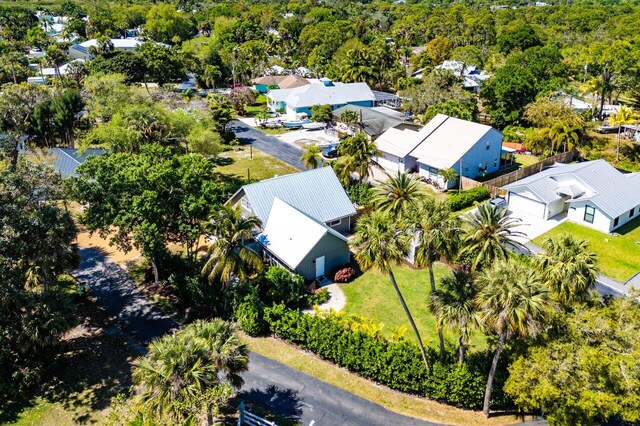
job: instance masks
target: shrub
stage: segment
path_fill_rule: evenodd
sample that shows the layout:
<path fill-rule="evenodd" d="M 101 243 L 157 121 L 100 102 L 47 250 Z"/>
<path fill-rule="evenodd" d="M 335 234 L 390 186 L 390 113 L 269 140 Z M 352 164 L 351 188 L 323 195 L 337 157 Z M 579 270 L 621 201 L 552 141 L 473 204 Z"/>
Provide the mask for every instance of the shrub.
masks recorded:
<path fill-rule="evenodd" d="M 462 191 L 449 197 L 447 200 L 447 202 L 452 211 L 458 211 L 470 206 L 475 202 L 484 200 L 490 198 L 490 192 L 488 188 L 483 186 L 479 186 L 468 190 Z"/>
<path fill-rule="evenodd" d="M 339 283 L 347 283 L 351 281 L 355 276 L 357 272 L 354 268 L 350 267 L 346 267 L 337 271 L 334 276 L 334 282 Z"/>
<path fill-rule="evenodd" d="M 327 289 L 320 289 L 319 291 L 311 293 L 307 295 L 307 300 L 306 307 L 312 307 L 316 305 L 320 305 L 325 303 L 330 300 L 330 295 Z"/>
<path fill-rule="evenodd" d="M 392 341 L 383 337 L 378 333 L 365 333 L 346 326 L 343 316 L 333 313 L 318 313 L 314 315 L 302 315 L 281 305 L 265 308 L 264 319 L 274 334 L 316 354 L 321 357 L 362 376 L 397 390 L 427 397 L 459 407 L 477 409 L 481 407 L 486 377 L 487 356 L 474 356 L 473 361 L 463 365 L 440 362 L 434 349 L 428 348 L 427 353 L 432 369 L 431 373 L 426 370 L 417 346 L 407 340 Z M 504 395 L 501 379 L 496 385 L 493 401 L 504 407 Z M 455 359 L 453 355 L 447 358 Z"/>
<path fill-rule="evenodd" d="M 264 307 L 262 303 L 258 298 L 249 296 L 246 300 L 238 305 L 235 310 L 235 315 L 239 326 L 243 331 L 252 336 L 255 336 L 263 334 L 265 330 L 265 323 L 263 318 L 264 312 Z"/>
<path fill-rule="evenodd" d="M 360 206 L 369 206 L 373 197 L 373 192 L 372 187 L 369 183 L 365 182 L 360 182 L 354 179 L 352 179 L 345 189 L 348 194 L 350 200 Z"/>
<path fill-rule="evenodd" d="M 261 280 L 260 293 L 261 298 L 267 306 L 283 303 L 290 308 L 298 308 L 305 304 L 305 296 L 308 291 L 307 287 L 302 276 L 295 274 L 281 267 L 275 266 L 271 266 L 267 270 Z"/>

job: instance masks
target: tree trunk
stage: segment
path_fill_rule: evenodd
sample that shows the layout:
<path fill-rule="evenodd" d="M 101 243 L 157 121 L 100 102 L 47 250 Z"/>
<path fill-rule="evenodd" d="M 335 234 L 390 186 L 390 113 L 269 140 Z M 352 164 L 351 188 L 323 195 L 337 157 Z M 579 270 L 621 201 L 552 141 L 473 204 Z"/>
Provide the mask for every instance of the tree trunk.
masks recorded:
<path fill-rule="evenodd" d="M 430 370 L 429 363 L 426 354 L 423 343 L 416 325 L 397 284 L 393 273 L 390 269 L 388 272 L 390 280 L 399 299 L 416 337 L 427 372 L 431 371 Z"/>
<path fill-rule="evenodd" d="M 489 417 L 490 401 L 492 390 L 494 380 L 498 362 L 501 353 L 506 339 L 506 332 L 501 332 L 497 348 L 493 358 L 490 371 L 488 376 L 484 399 L 483 413 L 487 418 Z"/>
<path fill-rule="evenodd" d="M 620 152 L 620 141 L 621 129 L 621 125 L 619 122 L 619 127 L 617 135 L 617 141 L 616 158 L 616 162 L 619 162 Z"/>
<path fill-rule="evenodd" d="M 153 275 L 155 284 L 159 283 L 159 278 L 158 263 L 157 259 L 154 255 L 150 260 Z"/>
<path fill-rule="evenodd" d="M 464 362 L 466 346 L 465 345 L 464 338 L 461 334 L 459 337 L 459 358 L 458 360 L 459 364 L 463 364 Z"/>
<path fill-rule="evenodd" d="M 445 347 L 443 335 L 441 326 L 438 325 L 437 328 L 438 332 L 439 344 L 440 355 L 441 359 L 445 359 Z M 433 263 L 431 259 L 428 260 L 429 280 L 430 278 L 431 291 L 432 293 L 436 291 L 435 278 L 433 268 Z"/>

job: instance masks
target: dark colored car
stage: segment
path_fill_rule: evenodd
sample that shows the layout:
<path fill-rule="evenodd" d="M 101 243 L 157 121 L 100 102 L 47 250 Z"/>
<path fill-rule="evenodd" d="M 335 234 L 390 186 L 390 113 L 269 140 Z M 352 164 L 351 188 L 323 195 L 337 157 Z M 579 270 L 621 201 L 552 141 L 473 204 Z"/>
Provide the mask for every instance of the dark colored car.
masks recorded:
<path fill-rule="evenodd" d="M 322 156 L 329 159 L 336 158 L 338 157 L 338 152 L 337 148 L 338 146 L 337 144 L 333 144 L 324 148 L 321 152 Z"/>

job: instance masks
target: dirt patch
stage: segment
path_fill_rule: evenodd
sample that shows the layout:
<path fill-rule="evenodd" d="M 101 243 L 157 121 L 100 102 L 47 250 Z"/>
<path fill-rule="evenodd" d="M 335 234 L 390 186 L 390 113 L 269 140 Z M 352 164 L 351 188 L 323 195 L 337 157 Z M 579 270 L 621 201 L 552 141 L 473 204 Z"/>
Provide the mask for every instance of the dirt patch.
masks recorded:
<path fill-rule="evenodd" d="M 77 240 L 79 247 L 97 248 L 104 252 L 108 256 L 110 260 L 122 266 L 125 266 L 127 262 L 132 261 L 141 257 L 140 252 L 134 248 L 130 251 L 126 253 L 119 250 L 114 246 L 109 245 L 108 239 L 103 238 L 96 232 L 92 234 L 88 232 L 82 232 L 78 234 Z"/>

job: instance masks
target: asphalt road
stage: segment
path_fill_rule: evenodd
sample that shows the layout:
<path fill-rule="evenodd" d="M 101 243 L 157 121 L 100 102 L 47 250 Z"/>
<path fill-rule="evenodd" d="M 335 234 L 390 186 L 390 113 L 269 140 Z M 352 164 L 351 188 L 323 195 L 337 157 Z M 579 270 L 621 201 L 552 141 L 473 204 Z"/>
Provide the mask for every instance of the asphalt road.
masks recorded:
<path fill-rule="evenodd" d="M 361 425 L 366 426 L 400 426 L 409 425 L 432 426 L 437 424 L 404 416 L 391 412 L 380 406 L 279 363 L 252 352 L 250 356 L 249 371 L 243 374 L 245 384 L 238 396 L 244 400 L 248 400 L 274 413 L 305 426 Z"/>
<path fill-rule="evenodd" d="M 235 133 L 237 138 L 243 143 L 250 144 L 256 148 L 300 170 L 305 170 L 304 165 L 300 158 L 304 151 L 292 145 L 282 141 L 275 137 L 267 134 L 248 125 L 238 120 L 233 120 L 227 125 L 227 129 Z"/>
<path fill-rule="evenodd" d="M 103 307 L 109 316 L 116 318 L 121 323 L 124 332 L 138 342 L 146 346 L 152 340 L 170 332 L 177 327 L 177 323 L 160 311 L 135 285 L 120 266 L 109 260 L 98 248 L 80 248 L 79 253 L 81 258 L 80 269 L 74 272 L 74 276 L 83 283 L 87 284 L 97 299 L 97 303 Z"/>

